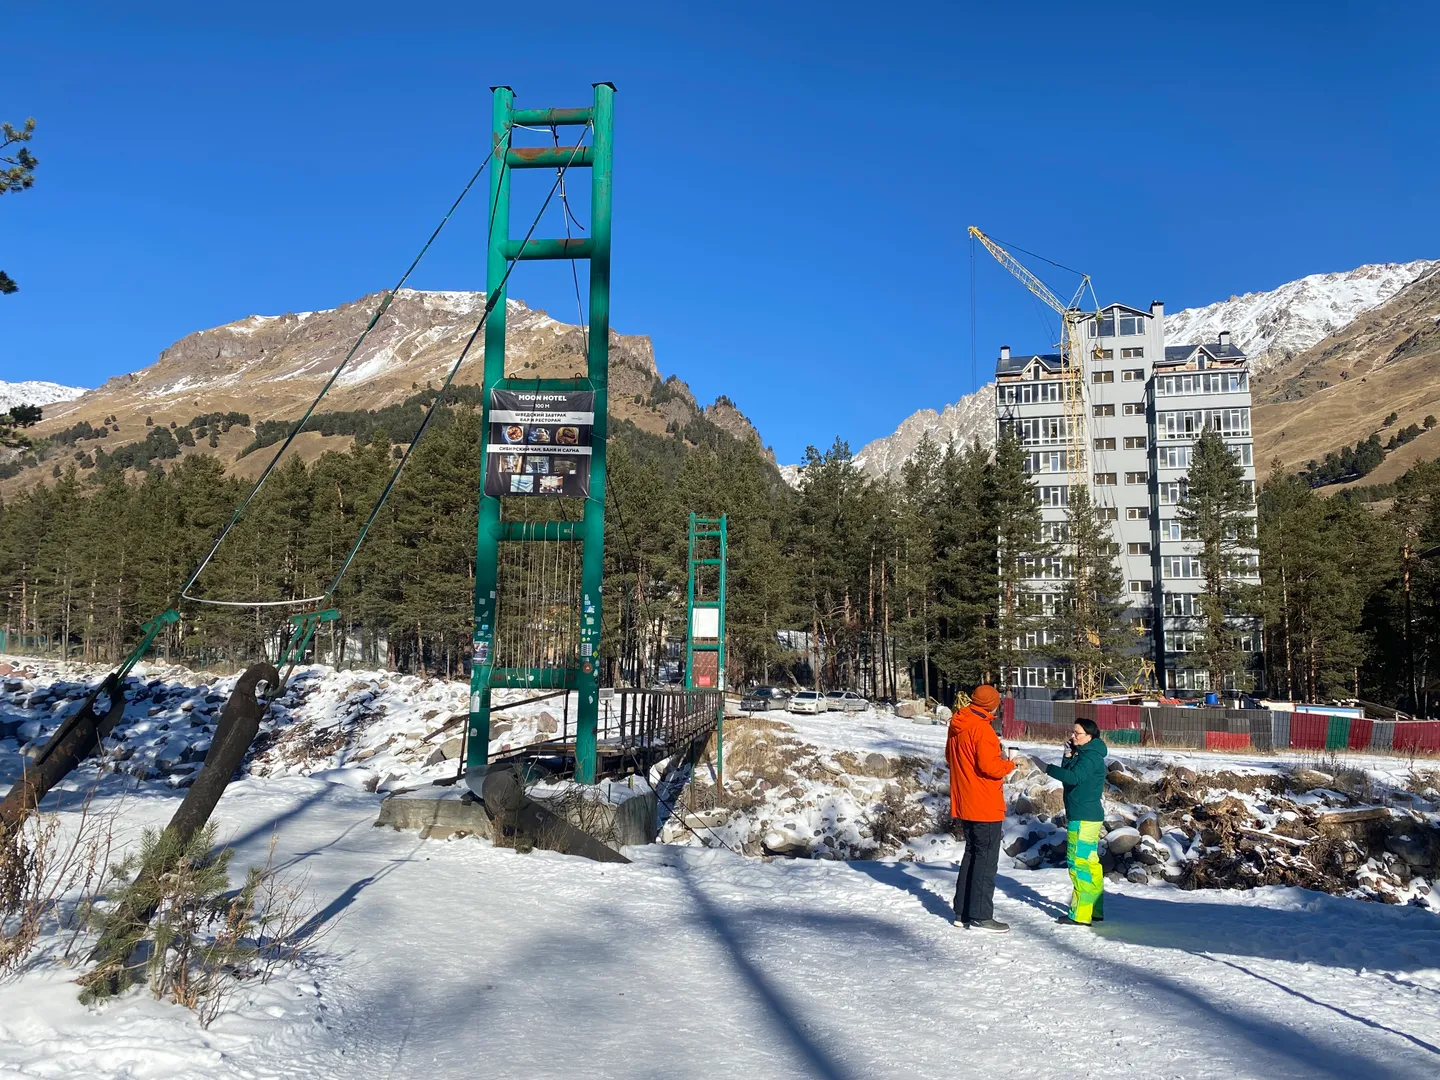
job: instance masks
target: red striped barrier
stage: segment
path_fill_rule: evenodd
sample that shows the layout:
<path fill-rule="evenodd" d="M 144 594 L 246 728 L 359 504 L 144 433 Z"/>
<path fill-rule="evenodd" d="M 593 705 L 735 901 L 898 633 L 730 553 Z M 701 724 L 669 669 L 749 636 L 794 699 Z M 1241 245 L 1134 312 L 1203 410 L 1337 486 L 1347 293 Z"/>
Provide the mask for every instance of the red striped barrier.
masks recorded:
<path fill-rule="evenodd" d="M 1392 749 L 1397 750 L 1429 752 L 1440 752 L 1440 722 L 1408 721 L 1395 723 Z"/>
<path fill-rule="evenodd" d="M 1205 749 L 1210 750 L 1230 751 L 1251 749 L 1251 742 L 1249 733 L 1219 731 L 1207 731 L 1205 733 Z"/>
<path fill-rule="evenodd" d="M 1002 737 L 1008 739 L 1016 740 L 1024 738 L 1025 733 L 1025 722 L 1008 718 L 1002 720 Z"/>
<path fill-rule="evenodd" d="M 1364 718 L 1353 718 L 1350 723 L 1348 739 L 1348 748 L 1354 750 L 1363 750 L 1371 747 L 1374 724 L 1371 720 Z"/>
<path fill-rule="evenodd" d="M 1331 719 L 1327 715 L 1296 712 L 1290 715 L 1290 747 L 1300 749 L 1325 749 Z"/>

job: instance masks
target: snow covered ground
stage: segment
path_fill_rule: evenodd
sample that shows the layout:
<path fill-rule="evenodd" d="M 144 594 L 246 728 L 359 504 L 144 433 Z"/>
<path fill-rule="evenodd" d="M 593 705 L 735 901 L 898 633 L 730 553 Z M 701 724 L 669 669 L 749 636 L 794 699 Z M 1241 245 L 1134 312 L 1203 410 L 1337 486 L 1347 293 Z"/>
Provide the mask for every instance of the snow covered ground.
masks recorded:
<path fill-rule="evenodd" d="M 997 914 L 1015 929 L 1003 939 L 960 930 L 948 923 L 954 861 L 845 861 L 747 858 L 725 850 L 660 845 L 630 850 L 632 865 L 603 865 L 543 852 L 520 855 L 474 838 L 434 842 L 372 826 L 380 796 L 346 779 L 345 750 L 315 756 L 310 776 L 294 764 L 232 783 L 215 816 L 241 867 L 263 861 L 273 834 L 278 863 L 303 878 L 316 906 L 317 961 L 264 987 L 244 989 L 208 1031 L 187 1011 L 136 993 L 97 1009 L 78 1004 L 71 969 L 43 961 L 0 988 L 0 1076 L 125 1078 L 192 1077 L 766 1077 L 1433 1077 L 1440 1068 L 1440 919 L 1416 907 L 1390 906 L 1277 887 L 1241 892 L 1183 892 L 1166 885 L 1108 884 L 1107 921 L 1091 931 L 1055 925 L 1069 894 L 1064 871 L 1000 869 Z M 817 752 L 936 754 L 945 730 L 882 715 L 794 718 L 798 736 Z M 183 794 L 163 775 L 114 772 L 99 778 L 99 807 L 118 807 L 125 838 L 168 819 Z M 325 675 L 310 699 L 329 716 L 353 716 L 358 675 Z M 395 689 L 362 703 L 392 725 L 403 712 L 420 728 L 439 725 L 440 721 Z M 8 781 L 19 738 L 0 743 L 0 782 Z M 60 803 L 70 813 L 93 774 L 71 783 Z M 157 721 L 170 707 L 141 703 L 140 716 Z M 439 692 L 417 680 L 409 696 Z M 366 746 L 389 738 L 366 727 Z"/>

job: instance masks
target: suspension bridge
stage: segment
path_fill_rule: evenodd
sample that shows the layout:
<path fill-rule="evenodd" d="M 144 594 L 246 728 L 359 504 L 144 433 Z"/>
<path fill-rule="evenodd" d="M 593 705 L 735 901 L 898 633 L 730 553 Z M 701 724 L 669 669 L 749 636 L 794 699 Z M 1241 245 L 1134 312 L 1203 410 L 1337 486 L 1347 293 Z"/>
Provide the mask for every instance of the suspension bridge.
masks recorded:
<path fill-rule="evenodd" d="M 606 481 L 614 85 L 600 82 L 588 107 L 520 109 L 510 86 L 492 87 L 492 133 L 488 152 L 392 289 L 384 294 L 366 324 L 163 611 L 142 625 L 137 644 L 35 756 L 0 806 L 0 827 L 20 821 L 75 767 L 98 750 L 123 716 L 126 680 L 159 636 L 202 607 L 291 608 L 273 661 L 252 666 L 226 709 L 251 730 L 309 654 L 319 626 L 337 619 L 346 575 L 459 372 L 480 341 L 483 368 L 469 711 L 463 755 L 465 784 L 483 802 L 489 780 L 504 775 L 508 805 L 514 781 L 539 774 L 591 785 L 605 778 L 662 773 L 661 787 L 683 785 L 704 744 L 723 735 L 723 634 L 712 616 L 694 617 L 716 605 L 696 602 L 693 516 L 687 686 L 681 690 L 600 687 Z M 484 177 L 488 179 L 485 307 L 325 590 L 317 595 L 277 601 L 211 596 L 204 586 L 205 571 L 457 211 Z M 522 261 L 569 260 L 585 345 L 581 361 L 568 378 L 524 377 L 506 367 L 506 298 L 510 279 Z M 491 718 L 506 709 L 553 697 L 563 698 L 563 725 L 557 736 L 491 757 Z M 550 188 L 518 240 L 511 231 L 512 179 L 517 169 L 554 172 Z M 575 215 L 566 185 L 572 170 L 590 170 L 589 227 Z M 214 742 L 229 749 L 205 765 L 228 780 L 249 746 L 220 732 Z M 560 210 L 565 236 L 536 236 L 552 204 Z M 502 707 L 493 691 L 518 687 L 536 694 Z M 582 300 L 579 262 L 588 262 L 588 303 Z M 704 669 L 696 687 L 695 656 L 720 659 Z M 517 141 L 520 131 L 549 137 L 538 146 Z M 723 560 L 698 561 L 719 568 L 723 611 Z M 695 645 L 695 626 L 701 623 L 706 645 Z"/>

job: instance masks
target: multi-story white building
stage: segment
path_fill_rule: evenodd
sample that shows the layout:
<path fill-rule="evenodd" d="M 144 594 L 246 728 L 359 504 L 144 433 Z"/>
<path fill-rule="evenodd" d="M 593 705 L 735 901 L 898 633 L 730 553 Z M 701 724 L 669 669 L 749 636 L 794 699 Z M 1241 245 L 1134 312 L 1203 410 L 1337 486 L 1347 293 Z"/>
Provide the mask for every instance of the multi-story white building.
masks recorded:
<path fill-rule="evenodd" d="M 1084 418 L 1085 478 L 1094 502 L 1114 525 L 1114 551 L 1125 578 L 1130 618 L 1137 631 L 1137 654 L 1152 651 L 1158 678 L 1166 691 L 1208 690 L 1208 674 L 1188 661 L 1199 637 L 1197 596 L 1203 591 L 1198 544 L 1184 535 L 1176 515 L 1195 442 L 1207 426 L 1220 431 L 1242 466 L 1247 484 L 1254 490 L 1254 472 L 1248 361 L 1226 331 L 1213 343 L 1167 344 L 1163 304 L 1157 301 L 1146 311 L 1115 304 L 1082 319 L 1079 328 L 1085 354 L 1080 413 Z M 1058 354 L 1015 356 L 1004 346 L 997 363 L 997 433 L 1012 432 L 1026 451 L 1027 469 L 1035 478 L 1048 535 L 1062 541 L 1071 481 L 1062 361 Z M 1065 665 L 1039 659 L 1007 677 L 1011 685 L 1059 690 L 1073 686 Z M 1037 611 L 1052 612 L 1065 577 L 1062 558 L 1033 569 Z M 1025 643 L 1035 657 L 1044 657 L 1044 632 L 1036 630 Z M 1246 626 L 1245 648 L 1258 651 L 1258 628 Z M 1258 583 L 1258 556 L 1250 580 Z"/>

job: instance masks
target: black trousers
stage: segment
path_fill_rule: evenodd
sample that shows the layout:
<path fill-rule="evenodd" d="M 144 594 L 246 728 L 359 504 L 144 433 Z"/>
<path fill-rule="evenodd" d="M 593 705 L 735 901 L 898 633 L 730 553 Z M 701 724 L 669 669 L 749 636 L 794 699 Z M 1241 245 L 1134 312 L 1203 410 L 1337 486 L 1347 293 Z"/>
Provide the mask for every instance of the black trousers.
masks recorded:
<path fill-rule="evenodd" d="M 981 922 L 994 918 L 993 896 L 1002 836 L 1003 822 L 984 822 L 962 821 L 964 844 L 964 851 L 953 905 L 956 915 L 964 922 Z"/>

